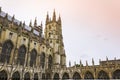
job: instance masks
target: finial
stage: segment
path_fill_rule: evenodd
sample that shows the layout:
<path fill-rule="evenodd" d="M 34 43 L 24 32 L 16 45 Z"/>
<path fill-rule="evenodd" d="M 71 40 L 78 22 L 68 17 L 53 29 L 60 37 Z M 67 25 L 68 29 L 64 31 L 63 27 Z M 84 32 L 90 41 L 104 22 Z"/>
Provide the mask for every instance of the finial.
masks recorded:
<path fill-rule="evenodd" d="M 32 20 L 30 20 L 29 27 L 32 27 Z"/>
<path fill-rule="evenodd" d="M 13 22 L 15 18 L 15 15 L 13 15 L 12 20 Z"/>
<path fill-rule="evenodd" d="M 94 65 L 94 59 L 92 57 L 92 65 Z"/>
<path fill-rule="evenodd" d="M 49 22 L 49 16 L 47 11 L 46 20 L 46 24 L 50 23 Z"/>
<path fill-rule="evenodd" d="M 59 13 L 58 23 L 61 24 L 61 18 Z"/>
<path fill-rule="evenodd" d="M 101 61 L 101 59 L 99 59 L 99 64 Z"/>
<path fill-rule="evenodd" d="M 74 63 L 75 67 L 76 65 L 76 60 Z"/>
<path fill-rule="evenodd" d="M 5 17 L 7 18 L 8 17 L 8 13 L 7 12 Z"/>
<path fill-rule="evenodd" d="M 37 17 L 35 17 L 34 26 L 35 28 L 37 25 Z"/>
<path fill-rule="evenodd" d="M 53 19 L 51 20 L 56 21 L 56 17 L 55 8 L 53 14 Z"/>
<path fill-rule="evenodd" d="M 22 26 L 22 23 L 21 20 L 19 26 Z"/>
<path fill-rule="evenodd" d="M 108 57 L 106 55 L 106 61 L 108 61 Z"/>
<path fill-rule="evenodd" d="M 0 13 L 2 10 L 0 6 L 0 8 Z"/>
<path fill-rule="evenodd" d="M 71 61 L 69 61 L 69 67 L 71 67 Z"/>
<path fill-rule="evenodd" d="M 24 20 L 23 27 L 25 27 L 25 22 Z"/>
<path fill-rule="evenodd" d="M 43 26 L 42 21 L 41 22 L 40 26 L 42 27 Z"/>
<path fill-rule="evenodd" d="M 86 59 L 86 66 L 88 66 L 88 63 Z"/>
<path fill-rule="evenodd" d="M 82 65 L 81 59 L 80 61 L 80 65 Z"/>

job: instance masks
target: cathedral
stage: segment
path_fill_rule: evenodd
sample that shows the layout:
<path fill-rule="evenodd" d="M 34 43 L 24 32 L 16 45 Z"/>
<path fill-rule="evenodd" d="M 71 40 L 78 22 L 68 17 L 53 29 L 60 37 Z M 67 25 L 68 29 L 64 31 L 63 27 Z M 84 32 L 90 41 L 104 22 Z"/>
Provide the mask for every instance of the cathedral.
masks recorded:
<path fill-rule="evenodd" d="M 62 24 L 61 17 L 56 18 L 56 14 L 54 10 L 53 15 L 51 19 L 48 13 L 46 16 L 46 20 L 45 24 L 44 35 L 43 34 L 43 26 L 41 22 L 39 26 L 36 19 L 35 19 L 33 25 L 31 20 L 28 26 L 24 23 L 26 22 L 22 22 L 16 19 L 14 15 L 12 16 L 11 16 L 3 11 L 2 10 L 0 6 L 0 80 L 40 80 L 44 79 L 46 80 L 73 79 L 75 80 L 80 79 L 120 79 L 120 59 L 109 60 L 106 57 L 106 61 L 103 61 L 99 60 L 99 65 L 95 65 L 93 58 L 92 61 L 92 65 L 88 65 L 87 61 L 85 67 L 80 60 L 80 64 L 76 64 L 72 67 L 70 62 L 68 68 L 66 65 L 66 57 L 63 40 L 62 31 Z"/>

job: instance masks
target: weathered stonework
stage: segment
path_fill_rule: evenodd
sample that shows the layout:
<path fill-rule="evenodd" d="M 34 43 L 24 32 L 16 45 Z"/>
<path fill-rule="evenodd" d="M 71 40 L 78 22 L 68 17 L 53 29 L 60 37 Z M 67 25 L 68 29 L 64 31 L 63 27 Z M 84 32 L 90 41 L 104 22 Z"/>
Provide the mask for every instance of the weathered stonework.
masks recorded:
<path fill-rule="evenodd" d="M 81 61 L 79 65 L 72 66 L 68 67 L 66 67 L 66 55 L 65 53 L 63 40 L 62 33 L 62 27 L 61 20 L 60 15 L 57 21 L 56 19 L 56 15 L 54 10 L 52 20 L 50 19 L 48 13 L 46 19 L 46 23 L 44 33 L 44 37 L 43 34 L 42 25 L 41 23 L 39 27 L 37 24 L 37 20 L 35 18 L 34 24 L 33 26 L 31 21 L 28 27 L 25 23 L 26 22 L 23 23 L 17 20 L 14 16 L 12 17 L 6 13 L 1 10 L 1 7 L 0 10 L 0 80 L 6 80 L 10 79 L 15 80 L 29 80 L 54 79 L 56 80 L 61 79 L 110 79 L 115 78 L 120 79 L 120 60 L 112 60 L 100 61 L 100 65 L 94 65 L 94 60 L 92 60 L 93 65 L 89 66 L 86 62 L 86 66 L 83 66 Z M 37 33 L 34 32 L 36 31 Z"/>

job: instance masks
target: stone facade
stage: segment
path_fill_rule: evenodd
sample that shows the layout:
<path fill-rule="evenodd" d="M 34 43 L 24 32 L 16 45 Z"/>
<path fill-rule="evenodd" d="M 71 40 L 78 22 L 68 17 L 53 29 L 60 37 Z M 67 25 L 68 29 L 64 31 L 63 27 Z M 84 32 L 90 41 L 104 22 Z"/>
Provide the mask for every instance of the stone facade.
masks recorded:
<path fill-rule="evenodd" d="M 48 14 L 47 14 L 46 18 L 46 22 L 45 26 L 44 35 L 43 34 L 43 29 L 42 22 L 38 27 L 36 18 L 33 25 L 31 21 L 29 25 L 29 26 L 25 24 L 25 22 L 22 23 L 13 16 L 12 17 L 8 14 L 4 12 L 3 12 L 0 7 L 0 80 L 6 80 L 10 79 L 15 80 L 29 80 L 54 79 L 99 79 L 97 78 L 102 79 L 120 78 L 120 60 L 112 60 L 100 61 L 100 65 L 94 65 L 94 60 L 92 60 L 93 66 L 89 66 L 86 62 L 86 66 L 83 66 L 81 61 L 79 65 L 72 66 L 68 67 L 66 67 L 66 55 L 65 53 L 63 40 L 62 31 L 61 17 L 59 16 L 57 20 L 56 15 L 54 10 L 52 19 L 50 18 Z"/>

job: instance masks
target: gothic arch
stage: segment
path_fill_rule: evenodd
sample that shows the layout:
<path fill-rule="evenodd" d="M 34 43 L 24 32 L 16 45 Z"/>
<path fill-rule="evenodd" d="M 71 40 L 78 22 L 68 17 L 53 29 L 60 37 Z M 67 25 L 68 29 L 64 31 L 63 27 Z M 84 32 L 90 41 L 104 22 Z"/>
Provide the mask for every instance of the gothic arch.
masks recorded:
<path fill-rule="evenodd" d="M 81 77 L 79 73 L 78 72 L 74 72 L 73 77 L 74 80 L 79 79 L 81 79 Z"/>
<path fill-rule="evenodd" d="M 43 69 L 45 65 L 45 53 L 43 51 L 40 56 L 40 64 L 42 67 Z"/>
<path fill-rule="evenodd" d="M 42 79 L 45 79 L 45 73 L 42 73 Z"/>
<path fill-rule="evenodd" d="M 36 61 L 37 53 L 36 49 L 33 49 L 30 54 L 30 66 L 33 67 L 33 65 L 36 65 Z"/>
<path fill-rule="evenodd" d="M 13 73 L 12 76 L 12 80 L 20 80 L 20 73 L 17 71 Z"/>
<path fill-rule="evenodd" d="M 59 80 L 60 78 L 58 73 L 55 73 L 53 79 L 54 80 Z"/>
<path fill-rule="evenodd" d="M 106 72 L 102 70 L 100 71 L 99 71 L 98 75 L 98 79 L 109 79 L 109 77 L 107 73 L 108 72 Z"/>
<path fill-rule="evenodd" d="M 65 79 L 69 79 L 69 74 L 65 72 L 62 77 L 63 80 Z"/>
<path fill-rule="evenodd" d="M 48 73 L 46 75 L 46 80 L 50 80 L 51 79 L 51 75 L 52 74 Z"/>
<path fill-rule="evenodd" d="M 11 55 L 12 50 L 14 46 L 11 40 L 8 40 L 4 42 L 2 46 L 2 51 L 0 55 L 0 62 L 4 63 L 6 61 L 8 63 L 9 63 Z"/>
<path fill-rule="evenodd" d="M 25 45 L 21 45 L 18 50 L 17 63 L 17 64 L 24 65 L 25 63 L 26 50 L 26 49 Z"/>
<path fill-rule="evenodd" d="M 34 76 L 34 80 L 38 80 L 38 73 L 35 73 Z"/>
<path fill-rule="evenodd" d="M 114 71 L 112 75 L 112 78 L 115 79 L 120 79 L 120 69 L 118 69 Z"/>
<path fill-rule="evenodd" d="M 52 63 L 53 59 L 51 55 L 49 55 L 48 60 L 48 69 L 51 69 L 52 67 L 52 65 L 53 61 Z"/>
<path fill-rule="evenodd" d="M 84 75 L 84 79 L 94 79 L 93 74 L 89 71 L 87 71 Z"/>
<path fill-rule="evenodd" d="M 28 72 L 24 74 L 24 80 L 30 80 L 30 73 Z"/>
<path fill-rule="evenodd" d="M 5 70 L 1 70 L 3 71 L 0 71 L 0 80 L 7 80 L 8 78 L 7 72 Z"/>

